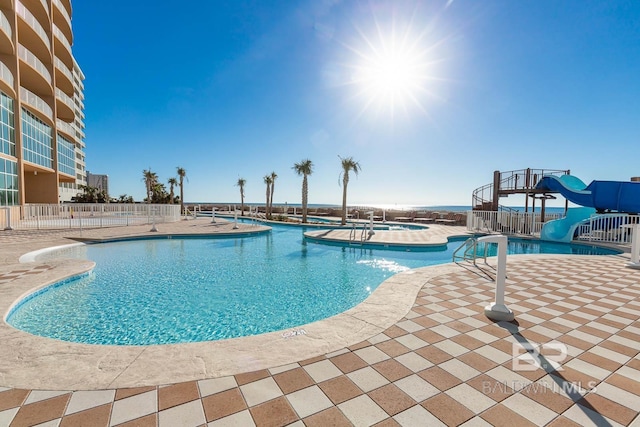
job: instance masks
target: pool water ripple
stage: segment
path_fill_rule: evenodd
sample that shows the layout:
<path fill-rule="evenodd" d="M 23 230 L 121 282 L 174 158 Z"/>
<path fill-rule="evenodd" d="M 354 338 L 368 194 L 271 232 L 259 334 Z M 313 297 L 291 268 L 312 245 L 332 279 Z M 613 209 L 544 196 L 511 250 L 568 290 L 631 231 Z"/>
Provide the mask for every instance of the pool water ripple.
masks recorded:
<path fill-rule="evenodd" d="M 136 240 L 74 247 L 71 256 L 96 261 L 94 273 L 49 288 L 35 297 L 22 301 L 9 315 L 7 321 L 15 327 L 37 335 L 81 343 L 123 345 L 144 345 L 217 340 L 287 329 L 336 315 L 360 303 L 386 279 L 399 271 L 449 262 L 458 242 L 426 252 L 405 252 L 324 245 L 304 242 L 300 228 L 275 227 L 272 233 L 249 237 Z M 536 242 L 514 243 L 510 247 L 512 253 L 586 253 L 588 249 L 566 245 L 540 245 Z M 70 250 L 65 249 L 64 256 L 69 258 Z"/>

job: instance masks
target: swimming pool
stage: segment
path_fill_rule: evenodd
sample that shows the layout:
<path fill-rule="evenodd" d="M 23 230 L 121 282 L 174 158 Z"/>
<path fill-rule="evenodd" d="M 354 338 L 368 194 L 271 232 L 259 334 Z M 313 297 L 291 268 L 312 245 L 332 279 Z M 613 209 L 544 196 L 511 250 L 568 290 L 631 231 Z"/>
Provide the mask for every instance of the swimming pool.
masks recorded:
<path fill-rule="evenodd" d="M 183 238 L 138 240 L 80 246 L 68 249 L 64 255 L 96 261 L 96 267 L 92 273 L 44 290 L 34 297 L 25 299 L 14 308 L 7 318 L 8 324 L 34 334 L 79 343 L 126 345 L 146 345 L 217 340 L 263 333 L 291 328 L 338 314 L 360 303 L 382 282 L 393 274 L 413 268 L 450 262 L 452 253 L 460 242 L 415 252 L 393 251 L 371 248 L 335 246 L 306 242 L 301 235 L 304 229 L 276 225 L 270 233 L 242 238 Z M 594 253 L 589 247 L 512 240 L 511 253 L 561 252 L 566 253 Z M 596 253 L 617 253 L 597 249 Z"/>

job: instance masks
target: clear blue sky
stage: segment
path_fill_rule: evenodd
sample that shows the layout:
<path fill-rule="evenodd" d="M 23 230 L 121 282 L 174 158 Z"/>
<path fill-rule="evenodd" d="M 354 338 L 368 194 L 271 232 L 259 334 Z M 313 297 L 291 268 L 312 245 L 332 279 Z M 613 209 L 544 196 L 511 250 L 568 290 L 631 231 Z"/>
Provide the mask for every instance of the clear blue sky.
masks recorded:
<path fill-rule="evenodd" d="M 349 204 L 469 205 L 473 189 L 492 181 L 492 171 L 531 168 L 567 169 L 587 183 L 594 179 L 626 181 L 640 174 L 640 1 L 539 0 L 367 1 L 312 0 L 284 1 L 73 1 L 74 53 L 85 75 L 86 162 L 89 172 L 109 175 L 111 197 L 128 194 L 141 201 L 145 193 L 141 171 L 151 168 L 165 184 L 179 166 L 186 169 L 185 201 L 240 202 L 237 178 L 246 178 L 246 202 L 264 202 L 265 194 L 264 175 L 277 172 L 274 203 L 301 203 L 301 180 L 292 169 L 293 164 L 309 157 L 315 168 L 309 179 L 309 203 L 341 204 L 340 157 L 354 156 L 363 169 L 348 185 Z"/>

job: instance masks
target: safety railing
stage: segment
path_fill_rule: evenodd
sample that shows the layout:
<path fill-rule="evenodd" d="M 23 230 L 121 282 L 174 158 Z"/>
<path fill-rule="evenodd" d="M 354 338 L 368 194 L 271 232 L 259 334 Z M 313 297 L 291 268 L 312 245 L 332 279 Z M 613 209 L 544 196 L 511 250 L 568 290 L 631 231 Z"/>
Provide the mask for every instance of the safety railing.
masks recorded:
<path fill-rule="evenodd" d="M 6 207 L 0 210 L 0 225 L 5 229 L 72 229 L 95 228 L 140 225 L 156 223 L 164 223 L 180 221 L 180 205 L 124 204 L 79 204 L 29 204 L 22 206 Z"/>
<path fill-rule="evenodd" d="M 513 234 L 535 236 L 539 235 L 543 224 L 540 212 L 499 211 L 467 211 L 467 230 L 473 232 Z M 545 216 L 545 221 L 557 219 L 563 215 L 556 213 L 547 213 Z"/>
<path fill-rule="evenodd" d="M 640 215 L 618 214 L 602 214 L 591 216 L 587 222 L 578 227 L 576 239 L 585 241 L 622 244 L 631 244 L 631 228 L 624 226 L 636 224 L 640 224 Z"/>
<path fill-rule="evenodd" d="M 453 253 L 452 257 L 452 261 L 456 263 L 463 261 L 472 261 L 475 265 L 477 258 L 482 257 L 485 263 L 487 262 L 488 248 L 488 244 L 479 245 L 478 239 L 475 237 L 470 237 L 461 244 Z"/>

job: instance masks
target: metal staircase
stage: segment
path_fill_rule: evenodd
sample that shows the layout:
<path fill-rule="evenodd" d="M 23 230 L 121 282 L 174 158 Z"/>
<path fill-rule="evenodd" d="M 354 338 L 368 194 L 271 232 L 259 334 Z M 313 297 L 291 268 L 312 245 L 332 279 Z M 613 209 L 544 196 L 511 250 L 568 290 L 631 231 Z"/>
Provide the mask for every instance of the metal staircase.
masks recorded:
<path fill-rule="evenodd" d="M 535 188 L 540 179 L 546 175 L 561 175 L 570 174 L 569 170 L 534 169 L 528 168 L 524 169 L 503 172 L 495 171 L 493 182 L 485 185 L 474 190 L 472 196 L 472 209 L 484 211 L 514 211 L 514 209 L 499 204 L 499 198 L 508 196 L 512 194 L 524 194 L 528 196 L 541 195 L 545 192 Z M 543 196 L 549 198 L 554 196 Z M 525 203 L 528 203 L 528 197 Z"/>

